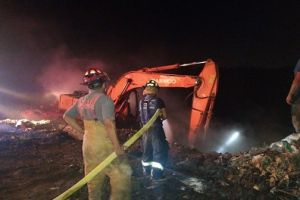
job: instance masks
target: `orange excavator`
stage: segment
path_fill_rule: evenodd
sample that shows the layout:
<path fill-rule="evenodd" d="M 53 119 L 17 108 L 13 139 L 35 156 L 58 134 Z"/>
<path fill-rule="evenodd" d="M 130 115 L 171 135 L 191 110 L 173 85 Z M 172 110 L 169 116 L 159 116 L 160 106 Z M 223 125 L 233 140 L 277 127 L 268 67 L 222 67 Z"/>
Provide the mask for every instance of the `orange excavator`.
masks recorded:
<path fill-rule="evenodd" d="M 219 77 L 218 66 L 210 59 L 206 61 L 183 64 L 176 64 L 151 68 L 144 68 L 140 70 L 128 72 L 123 75 L 116 81 L 114 85 L 110 86 L 107 91 L 107 95 L 114 101 L 115 107 L 117 127 L 126 124 L 139 124 L 139 109 L 138 111 L 139 94 L 138 89 L 143 87 L 147 81 L 154 80 L 158 83 L 160 88 L 166 87 L 167 88 L 193 88 L 191 113 L 190 117 L 189 136 L 188 140 L 190 144 L 194 143 L 197 135 L 199 132 L 204 131 L 203 140 L 205 139 L 205 135 L 209 125 L 217 92 Z M 86 92 L 76 91 L 72 94 L 61 94 L 59 101 L 59 109 L 65 111 L 71 106 L 82 96 L 86 94 Z M 189 66 L 200 66 L 201 70 L 199 76 L 191 75 L 187 75 L 162 73 L 162 71 L 174 70 L 180 68 Z"/>

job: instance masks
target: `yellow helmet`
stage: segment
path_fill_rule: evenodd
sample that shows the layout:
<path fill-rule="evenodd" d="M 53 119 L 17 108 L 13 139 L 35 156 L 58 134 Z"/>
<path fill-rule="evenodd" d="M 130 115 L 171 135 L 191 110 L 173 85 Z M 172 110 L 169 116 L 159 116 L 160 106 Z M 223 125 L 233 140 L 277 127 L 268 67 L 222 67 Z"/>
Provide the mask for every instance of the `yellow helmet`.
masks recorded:
<path fill-rule="evenodd" d="M 152 80 L 149 80 L 144 87 L 143 95 L 156 95 L 158 92 L 159 87 L 156 81 Z"/>

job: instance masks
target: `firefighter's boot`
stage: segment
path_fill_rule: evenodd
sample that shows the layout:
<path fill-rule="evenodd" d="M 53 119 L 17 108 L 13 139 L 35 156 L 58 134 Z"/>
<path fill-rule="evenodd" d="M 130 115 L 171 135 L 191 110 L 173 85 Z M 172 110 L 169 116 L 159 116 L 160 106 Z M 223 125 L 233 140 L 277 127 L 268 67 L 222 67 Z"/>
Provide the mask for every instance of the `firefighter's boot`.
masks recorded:
<path fill-rule="evenodd" d="M 151 173 L 153 182 L 154 181 L 165 181 L 166 179 L 164 175 L 163 174 L 163 170 L 156 168 L 152 168 L 152 172 Z"/>
<path fill-rule="evenodd" d="M 143 166 L 143 175 L 145 176 L 149 176 L 151 173 L 151 166 Z"/>

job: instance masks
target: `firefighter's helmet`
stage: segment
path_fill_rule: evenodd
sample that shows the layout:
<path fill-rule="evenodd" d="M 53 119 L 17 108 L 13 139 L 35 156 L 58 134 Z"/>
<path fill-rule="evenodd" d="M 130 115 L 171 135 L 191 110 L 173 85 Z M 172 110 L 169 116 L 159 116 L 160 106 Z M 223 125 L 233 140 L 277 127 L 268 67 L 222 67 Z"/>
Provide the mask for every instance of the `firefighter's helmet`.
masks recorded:
<path fill-rule="evenodd" d="M 143 95 L 156 95 L 158 92 L 159 86 L 156 81 L 152 80 L 149 80 L 144 87 Z"/>
<path fill-rule="evenodd" d="M 105 82 L 110 80 L 107 74 L 103 71 L 99 69 L 95 68 L 89 68 L 85 73 L 84 77 L 83 78 L 83 82 L 80 84 L 84 85 L 87 85 L 90 89 L 94 88 L 99 87 Z"/>
<path fill-rule="evenodd" d="M 155 87 L 159 88 L 159 87 L 156 81 L 152 80 L 151 80 L 147 81 L 147 82 L 145 86 L 146 87 Z"/>

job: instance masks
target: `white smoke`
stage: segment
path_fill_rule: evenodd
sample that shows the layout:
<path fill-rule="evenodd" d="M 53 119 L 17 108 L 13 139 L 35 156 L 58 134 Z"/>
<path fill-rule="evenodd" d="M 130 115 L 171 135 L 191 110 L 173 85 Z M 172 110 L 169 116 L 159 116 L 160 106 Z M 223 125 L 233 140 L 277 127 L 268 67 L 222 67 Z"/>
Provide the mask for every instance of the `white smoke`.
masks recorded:
<path fill-rule="evenodd" d="M 59 49 L 54 51 L 54 53 L 50 56 L 49 63 L 45 66 L 43 68 L 40 75 L 37 80 L 44 88 L 46 93 L 53 93 L 57 98 L 61 94 L 71 94 L 76 90 L 85 91 L 87 90 L 86 86 L 81 85 L 82 79 L 86 70 L 91 67 L 99 68 L 105 71 L 108 67 L 102 62 L 99 60 L 91 60 L 83 58 L 73 58 L 68 55 L 68 50 L 63 47 Z"/>

